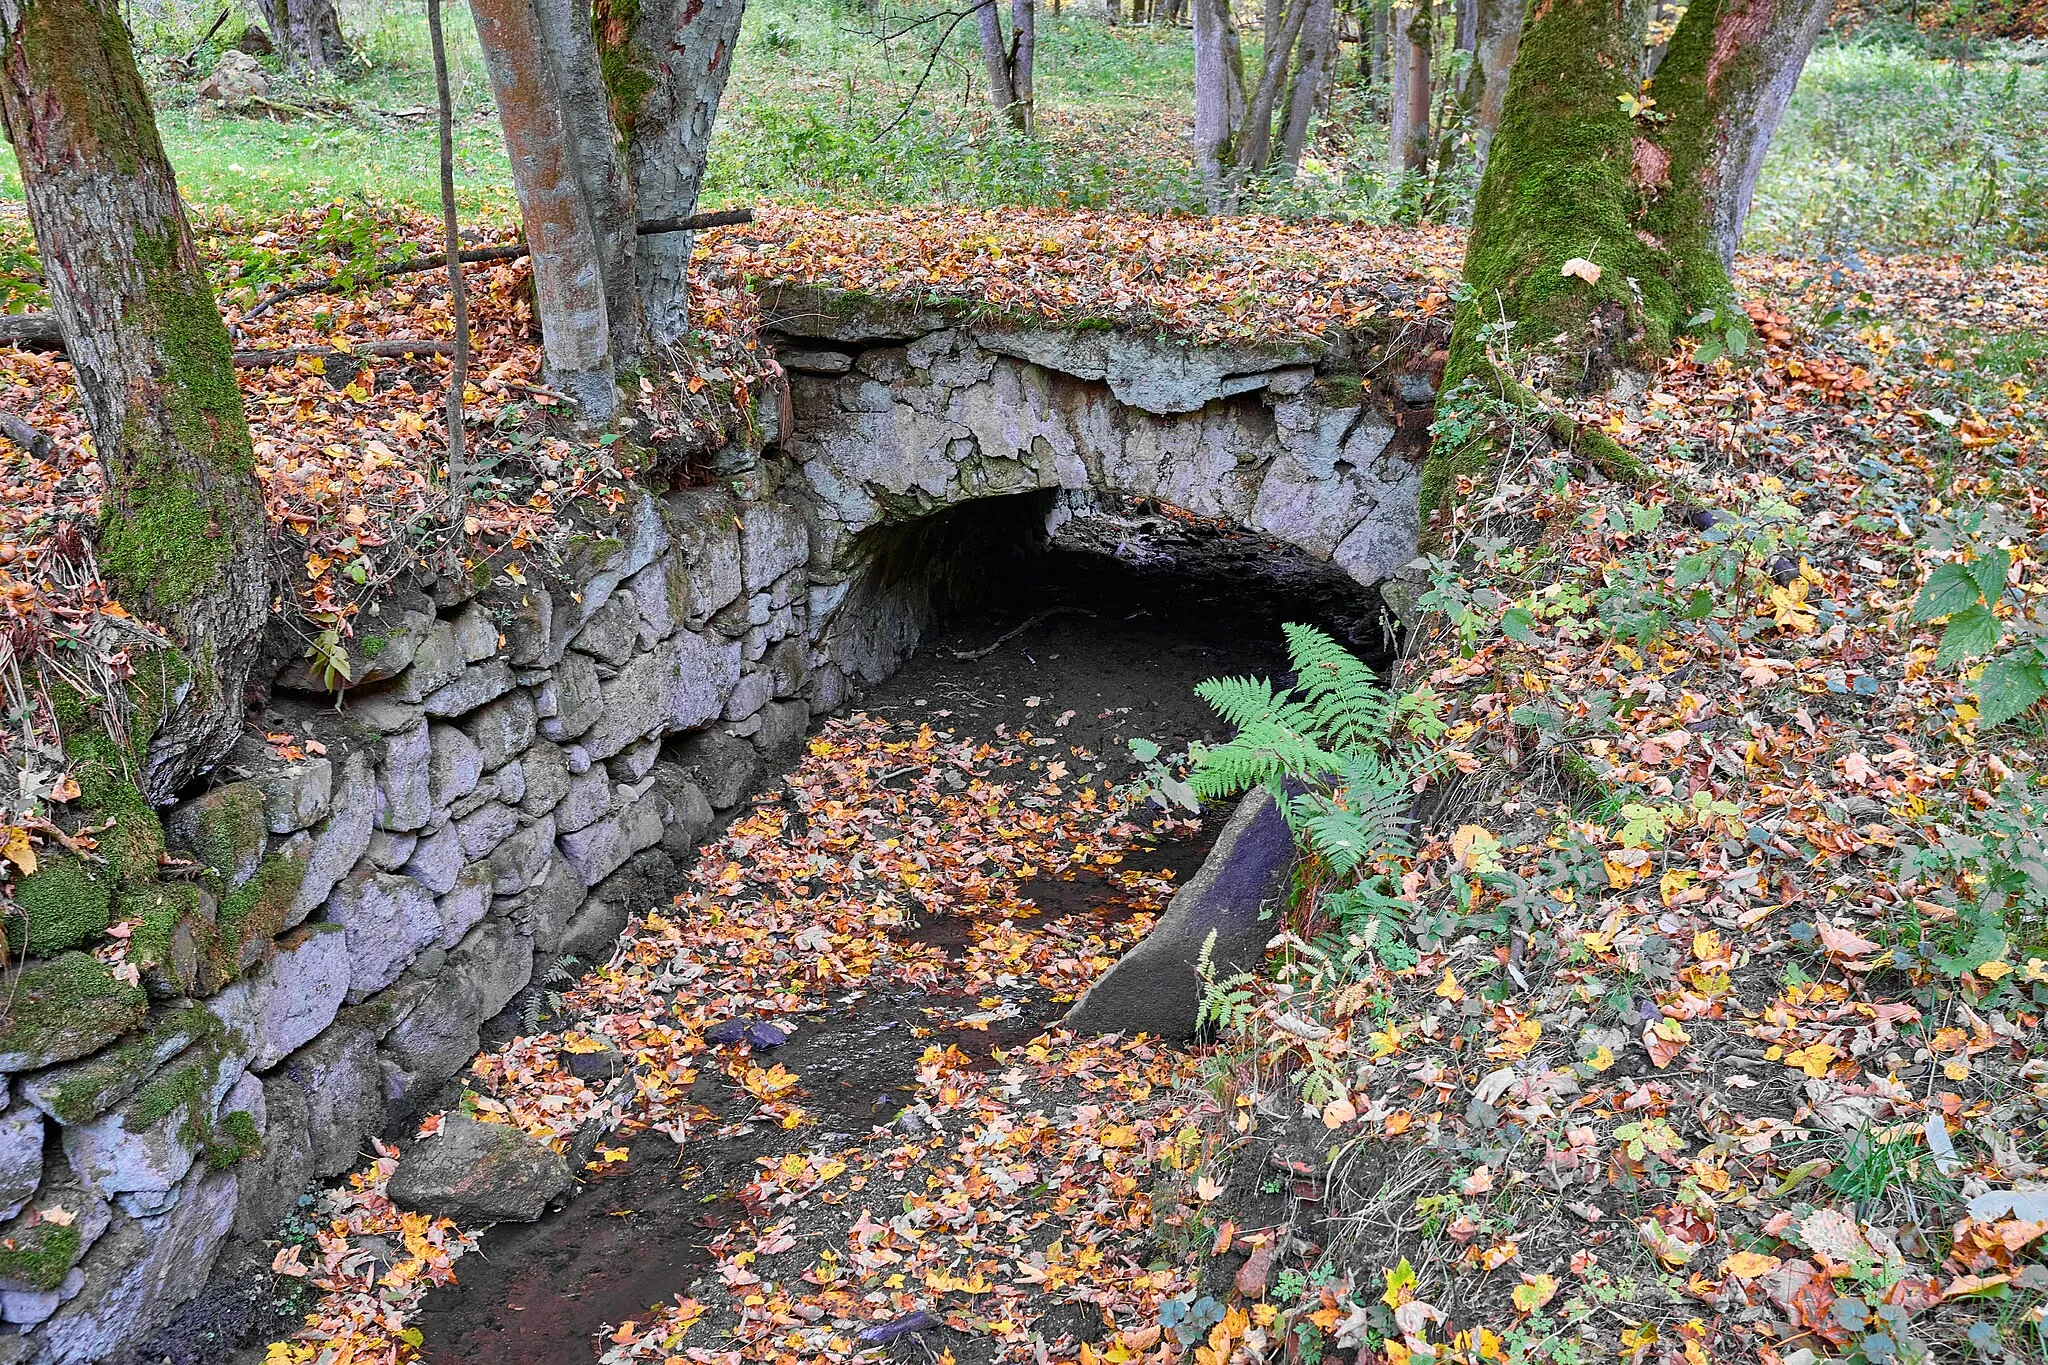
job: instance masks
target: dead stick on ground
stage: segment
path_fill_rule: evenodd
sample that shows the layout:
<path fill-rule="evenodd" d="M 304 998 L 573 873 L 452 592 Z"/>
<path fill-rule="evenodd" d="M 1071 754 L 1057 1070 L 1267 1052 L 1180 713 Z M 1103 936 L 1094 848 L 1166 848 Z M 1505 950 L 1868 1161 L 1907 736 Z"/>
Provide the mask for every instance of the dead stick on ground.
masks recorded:
<path fill-rule="evenodd" d="M 462 268 L 454 180 L 454 150 L 450 83 L 441 20 L 440 0 L 426 0 L 439 109 L 440 186 L 444 223 L 444 258 L 447 265 L 454 329 L 454 345 L 446 403 L 448 503 L 451 570 L 459 570 L 461 549 L 465 535 L 464 479 L 466 475 L 464 398 L 470 345 L 465 277 Z"/>
<path fill-rule="evenodd" d="M 1076 607 L 1062 606 L 1048 609 L 1036 614 L 981 649 L 970 651 L 950 651 L 954 659 L 966 661 L 977 660 L 993 653 L 1004 644 L 1029 630 L 1034 626 L 1055 615 L 1069 613 L 1093 617 L 1094 612 Z"/>

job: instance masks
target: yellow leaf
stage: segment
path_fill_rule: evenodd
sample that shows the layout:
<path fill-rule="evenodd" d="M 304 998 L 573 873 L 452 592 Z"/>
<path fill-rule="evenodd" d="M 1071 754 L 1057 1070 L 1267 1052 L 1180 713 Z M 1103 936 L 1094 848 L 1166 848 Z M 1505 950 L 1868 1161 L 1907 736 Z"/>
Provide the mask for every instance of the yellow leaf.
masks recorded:
<path fill-rule="evenodd" d="M 1996 981 L 2011 973 L 2013 969 L 2008 963 L 1994 961 L 1984 963 L 1976 968 L 1976 974 L 1988 980 Z"/>
<path fill-rule="evenodd" d="M 25 830 L 17 827 L 7 827 L 4 845 L 0 845 L 0 857 L 14 864 L 24 876 L 37 872 L 38 860 Z"/>
<path fill-rule="evenodd" d="M 1610 1048 L 1604 1045 L 1597 1047 L 1593 1055 L 1586 1059 L 1587 1063 L 1594 1071 L 1603 1073 L 1614 1065 L 1616 1059 Z"/>
<path fill-rule="evenodd" d="M 1758 1278 L 1775 1270 L 1783 1263 L 1779 1258 L 1765 1254 L 1749 1251 L 1741 1251 L 1730 1254 L 1722 1264 L 1722 1273 L 1748 1279 Z"/>
<path fill-rule="evenodd" d="M 1602 267 L 1584 257 L 1573 257 L 1561 266 L 1560 277 L 1575 277 L 1581 279 L 1590 286 L 1597 285 L 1603 273 Z"/>
<path fill-rule="evenodd" d="M 1453 836 L 1451 843 L 1452 854 L 1462 868 L 1476 874 L 1499 871 L 1501 866 L 1497 853 L 1500 846 L 1499 841 L 1491 832 L 1478 825 L 1467 824 L 1460 827 Z"/>
<path fill-rule="evenodd" d="M 1818 1079 L 1825 1077 L 1832 1062 L 1842 1055 L 1836 1048 L 1829 1044 L 1822 1042 L 1785 1053 L 1781 1059 L 1788 1065 L 1802 1071 L 1811 1078 Z"/>
<path fill-rule="evenodd" d="M 1558 1283 L 1554 1276 L 1545 1274 L 1524 1274 L 1521 1283 L 1512 1290 L 1511 1297 L 1516 1309 L 1523 1313 L 1532 1313 L 1549 1302 L 1556 1295 Z"/>
<path fill-rule="evenodd" d="M 1603 861 L 1612 890 L 1627 890 L 1637 878 L 1637 870 L 1607 857 Z"/>
<path fill-rule="evenodd" d="M 1451 970 L 1447 967 L 1442 979 L 1436 988 L 1435 993 L 1438 997 L 1455 1002 L 1463 1000 L 1465 993 L 1460 986 Z"/>

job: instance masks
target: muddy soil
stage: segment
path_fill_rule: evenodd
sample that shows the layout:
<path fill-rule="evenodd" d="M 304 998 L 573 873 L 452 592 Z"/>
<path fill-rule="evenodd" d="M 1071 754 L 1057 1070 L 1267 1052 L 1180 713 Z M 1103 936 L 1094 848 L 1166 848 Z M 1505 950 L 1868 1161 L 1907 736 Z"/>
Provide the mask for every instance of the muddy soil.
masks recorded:
<path fill-rule="evenodd" d="M 1223 737 L 1221 725 L 1191 689 L 1208 676 L 1284 673 L 1281 621 L 1315 622 L 1369 656 L 1379 642 L 1378 600 L 1325 567 L 1275 557 L 1271 546 L 1247 536 L 1197 534 L 1172 524 L 1092 542 L 1110 554 L 1058 548 L 1033 556 L 994 593 L 929 633 L 917 656 L 857 708 L 967 737 L 997 739 L 1026 731 L 1050 741 L 1033 767 L 1062 761 L 1077 779 L 1121 784 L 1139 774 L 1127 742 L 1147 738 L 1170 754 Z M 748 1121 L 749 1103 L 707 1067 L 691 1097 L 718 1118 L 684 1149 L 660 1134 L 640 1134 L 625 1161 L 586 1171 L 578 1196 L 536 1224 L 494 1228 L 460 1265 L 460 1284 L 433 1293 L 418 1321 L 428 1361 L 536 1365 L 595 1360 L 606 1331 L 693 1287 L 708 1291 L 713 1239 L 747 1213 L 735 1197 L 759 1172 L 762 1158 L 846 1145 L 893 1121 L 914 1093 L 918 1058 L 931 1043 L 951 1044 L 986 1066 L 994 1050 L 1021 1045 L 1056 1023 L 1069 1004 L 1038 987 L 1006 992 L 999 1017 L 980 1030 L 949 1022 L 960 1010 L 933 1008 L 946 985 L 894 992 L 871 985 L 808 1017 L 787 1044 L 765 1055 L 799 1074 L 815 1124 L 793 1131 Z M 295 1327 L 304 1294 L 249 1294 L 251 1283 L 272 1281 L 254 1252 L 217 1271 L 209 1291 L 132 1361 L 261 1360 L 262 1343 Z M 1091 870 L 1072 879 L 1040 878 L 1027 888 L 1041 923 L 1070 923 L 1079 936 L 1131 913 L 1113 878 Z M 1124 867 L 1167 871 L 1180 884 L 1201 864 L 1219 821 L 1211 817 L 1196 834 L 1133 853 Z M 898 935 L 959 957 L 976 933 L 971 916 L 912 917 Z"/>
<path fill-rule="evenodd" d="M 960 614 L 928 637 L 912 662 L 861 701 L 861 710 L 975 737 L 1027 731 L 1057 740 L 1043 756 L 1118 783 L 1137 775 L 1127 741 L 1148 738 L 1170 753 L 1223 738 L 1218 721 L 1191 689 L 1202 679 L 1227 674 L 1279 675 L 1286 667 L 1279 622 L 1300 619 L 1321 625 L 1368 653 L 1377 642 L 1377 602 L 1348 583 L 1299 566 L 1276 578 L 1257 541 L 1221 537 L 1137 550 L 1138 563 L 1102 554 L 1054 550 L 1037 559 L 1002 597 Z M 494 1229 L 460 1267 L 460 1283 L 432 1294 L 420 1321 L 428 1361 L 534 1365 L 593 1360 L 604 1331 L 693 1286 L 712 1269 L 711 1240 L 743 1211 L 733 1195 L 757 1174 L 762 1158 L 837 1146 L 894 1119 L 912 1093 L 917 1059 L 932 1041 L 952 1044 L 978 1060 L 1030 1040 L 1056 1021 L 1068 1004 L 1028 990 L 1005 1003 L 1016 1012 L 983 1030 L 936 1026 L 927 991 L 902 993 L 853 992 L 772 1055 L 800 1077 L 819 1126 L 791 1132 L 733 1121 L 742 1107 L 705 1077 L 701 1101 L 725 1122 L 722 1135 L 681 1150 L 659 1134 L 639 1137 L 628 1160 L 539 1224 Z M 1113 922 L 1127 912 L 1109 878 L 1091 873 L 1069 880 L 1042 878 L 1028 888 L 1045 921 L 1071 915 Z M 1218 823 L 1212 818 L 1201 832 L 1128 859 L 1125 866 L 1169 870 L 1182 883 L 1200 866 Z M 958 954 L 972 939 L 974 920 L 947 915 L 905 925 L 901 936 Z"/>

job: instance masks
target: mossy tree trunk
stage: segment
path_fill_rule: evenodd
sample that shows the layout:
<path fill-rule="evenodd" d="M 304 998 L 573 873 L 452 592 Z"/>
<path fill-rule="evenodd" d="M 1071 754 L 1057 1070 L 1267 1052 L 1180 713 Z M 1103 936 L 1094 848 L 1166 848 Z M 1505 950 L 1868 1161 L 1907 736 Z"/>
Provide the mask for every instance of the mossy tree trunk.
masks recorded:
<path fill-rule="evenodd" d="M 1459 305 L 1444 380 L 1444 401 L 1455 404 L 1490 395 L 1527 407 L 1532 392 L 1591 393 L 1653 367 L 1695 318 L 1707 317 L 1715 328 L 1744 324 L 1737 311 L 1728 267 L 1760 160 L 1828 9 L 1823 0 L 1700 0 L 1689 8 L 1647 92 L 1642 82 L 1648 9 L 1640 0 L 1535 0 L 1525 20 L 1500 119 L 1476 200 L 1464 271 L 1466 296 Z M 1424 482 L 1425 506 L 1438 506 L 1475 450 L 1434 452 Z"/>
<path fill-rule="evenodd" d="M 141 788 L 161 800 L 226 751 L 242 729 L 244 688 L 270 601 L 269 548 L 260 487 L 228 337 L 197 253 L 125 26 L 112 0 L 1 0 L 0 109 L 14 147 L 52 301 L 107 483 L 98 557 L 102 573 L 128 608 L 164 626 L 185 658 L 149 666 L 179 675 L 146 751 Z"/>
<path fill-rule="evenodd" d="M 1832 10 L 1828 0 L 1694 0 L 1656 71 L 1651 88 L 1655 111 L 1666 118 L 1656 142 L 1667 160 L 1660 177 L 1650 168 L 1648 229 L 1684 261 L 1711 251 L 1725 269 L 1731 263 L 1765 153 L 1805 63 Z"/>
<path fill-rule="evenodd" d="M 258 6 L 277 51 L 287 64 L 318 70 L 333 70 L 347 62 L 351 54 L 341 28 L 334 0 L 258 0 Z"/>

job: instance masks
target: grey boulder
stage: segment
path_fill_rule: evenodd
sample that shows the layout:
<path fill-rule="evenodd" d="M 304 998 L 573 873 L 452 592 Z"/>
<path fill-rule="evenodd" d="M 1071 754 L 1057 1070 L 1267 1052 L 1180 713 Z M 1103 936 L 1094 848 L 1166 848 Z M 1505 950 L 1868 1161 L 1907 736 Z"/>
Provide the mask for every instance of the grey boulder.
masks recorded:
<path fill-rule="evenodd" d="M 466 1227 L 505 1221 L 530 1222 L 538 1219 L 550 1203 L 569 1191 L 572 1179 L 564 1158 L 509 1125 L 488 1123 L 450 1112 L 437 1135 L 418 1142 L 402 1156 L 388 1186 L 389 1197 L 402 1208 L 448 1217 Z"/>

